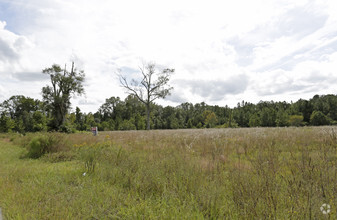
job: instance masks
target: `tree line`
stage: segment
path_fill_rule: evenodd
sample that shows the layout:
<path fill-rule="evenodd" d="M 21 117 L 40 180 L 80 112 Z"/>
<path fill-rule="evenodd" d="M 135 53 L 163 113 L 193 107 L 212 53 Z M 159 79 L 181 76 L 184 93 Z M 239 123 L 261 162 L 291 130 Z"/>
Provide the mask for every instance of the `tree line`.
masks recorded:
<path fill-rule="evenodd" d="M 189 103 L 183 103 L 176 107 L 168 106 L 164 107 L 155 103 L 151 103 L 150 124 L 150 129 L 174 129 L 197 128 L 236 127 L 271 127 L 300 126 L 311 125 L 315 126 L 322 125 L 337 125 L 337 95 L 316 95 L 309 100 L 301 99 L 294 103 L 266 101 L 261 101 L 256 104 L 243 101 L 233 108 L 227 106 L 223 107 L 215 105 L 208 105 L 204 102 L 195 104 Z M 138 99 L 135 95 L 130 94 L 123 100 L 118 97 L 112 97 L 107 99 L 95 113 L 85 113 L 81 112 L 80 108 L 76 107 L 75 111 L 66 114 L 62 126 L 57 130 L 65 132 L 89 131 L 91 127 L 97 126 L 99 130 L 103 131 L 122 130 L 142 130 L 146 129 L 146 124 L 147 112 L 145 104 Z M 55 119 L 46 102 L 20 95 L 18 96 L 13 96 L 1 103 L 0 132 L 21 132 L 19 133 L 55 130 Z"/>
<path fill-rule="evenodd" d="M 77 71 L 73 62 L 70 71 L 55 64 L 41 72 L 49 75 L 51 84 L 42 88 L 42 100 L 35 99 L 21 95 L 12 96 L 0 104 L 0 132 L 16 132 L 23 133 L 28 132 L 51 131 L 71 132 L 82 131 L 89 131 L 92 126 L 104 131 L 117 130 L 171 129 L 199 128 L 232 127 L 273 127 L 317 125 L 337 125 L 337 95 L 316 95 L 309 100 L 301 99 L 294 103 L 267 101 L 261 101 L 256 104 L 243 101 L 233 108 L 214 105 L 208 105 L 204 102 L 195 104 L 186 102 L 175 107 L 169 106 L 164 107 L 153 102 L 159 98 L 165 98 L 173 88 L 168 85 L 170 76 L 174 73 L 174 69 L 165 68 L 160 71 L 154 63 L 149 63 L 140 68 L 140 80 L 131 79 L 125 74 L 119 74 L 120 83 L 129 95 L 123 100 L 113 96 L 105 101 L 95 113 L 83 113 L 78 106 L 74 111 L 70 112 L 71 98 L 75 95 L 80 95 L 84 93 L 83 83 L 85 78 L 84 71 Z"/>

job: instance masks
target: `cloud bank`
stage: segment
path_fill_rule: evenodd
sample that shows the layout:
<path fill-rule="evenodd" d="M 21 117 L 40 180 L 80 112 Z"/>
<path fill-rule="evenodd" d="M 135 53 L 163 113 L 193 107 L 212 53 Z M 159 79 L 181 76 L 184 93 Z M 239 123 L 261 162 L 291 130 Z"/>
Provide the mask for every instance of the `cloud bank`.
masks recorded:
<path fill-rule="evenodd" d="M 337 61 L 337 3 L 332 1 L 310 0 L 291 1 L 287 0 L 256 1 L 240 0 L 230 3 L 218 0 L 207 2 L 203 1 L 175 0 L 167 2 L 160 2 L 152 0 L 138 1 L 128 0 L 119 2 L 104 0 L 97 2 L 86 0 L 18 0 L 14 1 L 0 0 L 0 75 L 2 79 L 0 83 L 1 101 L 12 95 L 21 94 L 41 99 L 41 88 L 48 83 L 48 79 L 40 71 L 56 63 L 62 65 L 74 61 L 79 69 L 84 69 L 86 74 L 86 96 L 74 98 L 73 107 L 78 106 L 84 111 L 96 111 L 106 98 L 113 96 L 126 97 L 124 90 L 120 87 L 116 73 L 120 70 L 136 74 L 143 61 L 153 61 L 162 66 L 175 68 L 176 72 L 172 78 L 171 85 L 175 88 L 170 97 L 158 103 L 176 105 L 186 101 L 194 103 L 203 101 L 213 104 L 234 106 L 242 100 L 254 102 L 265 100 L 295 101 L 300 98 L 309 98 L 316 94 L 336 93 L 335 85 L 337 74 L 334 67 Z"/>

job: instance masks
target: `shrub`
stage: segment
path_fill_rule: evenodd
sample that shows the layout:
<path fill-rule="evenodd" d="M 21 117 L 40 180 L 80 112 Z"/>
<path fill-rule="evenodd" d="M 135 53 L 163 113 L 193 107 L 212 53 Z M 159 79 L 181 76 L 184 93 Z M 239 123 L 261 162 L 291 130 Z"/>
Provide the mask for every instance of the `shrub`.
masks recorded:
<path fill-rule="evenodd" d="M 43 136 L 39 136 L 32 139 L 29 144 L 29 148 L 28 157 L 31 158 L 38 158 L 45 154 L 46 152 L 50 151 L 51 146 L 50 148 L 51 143 L 49 139 L 47 137 Z"/>
<path fill-rule="evenodd" d="M 27 147 L 28 147 L 28 152 L 27 157 L 37 159 L 35 158 L 39 158 L 45 154 L 48 153 L 63 151 L 65 150 L 66 146 L 63 139 L 62 135 L 58 134 L 43 134 L 36 136 L 31 139 Z"/>
<path fill-rule="evenodd" d="M 310 118 L 310 122 L 311 124 L 316 126 L 323 125 L 328 125 L 330 124 L 330 120 L 329 119 L 325 114 L 320 111 L 315 111 L 311 114 Z"/>

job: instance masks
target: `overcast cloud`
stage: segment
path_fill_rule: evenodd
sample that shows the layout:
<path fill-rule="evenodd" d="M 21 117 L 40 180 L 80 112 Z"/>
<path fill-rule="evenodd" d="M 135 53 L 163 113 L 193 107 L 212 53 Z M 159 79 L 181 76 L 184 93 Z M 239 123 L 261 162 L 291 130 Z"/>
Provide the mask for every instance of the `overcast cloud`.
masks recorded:
<path fill-rule="evenodd" d="M 118 1 L 102 0 L 98 1 L 82 0 L 0 0 L 0 103 L 12 95 L 23 95 L 41 99 L 41 88 L 49 83 L 48 79 L 41 71 L 55 63 L 63 65 L 72 61 L 86 73 L 86 95 L 73 99 L 73 107 L 78 106 L 85 112 L 96 111 L 106 98 L 113 96 L 126 97 L 115 74 L 119 70 L 134 75 L 144 60 L 153 61 L 162 66 L 176 69 L 170 84 L 175 88 L 170 97 L 158 103 L 175 106 L 184 102 L 204 102 L 211 104 L 234 106 L 243 100 L 255 103 L 261 100 L 288 101 L 295 101 L 301 98 L 310 98 L 316 94 L 336 94 L 337 34 L 337 2 L 324 0 L 263 0 L 251 1 L 247 0 L 229 1 L 218 0 L 204 1 L 176 0 L 166 1 L 146 0 L 142 1 L 130 0 Z"/>

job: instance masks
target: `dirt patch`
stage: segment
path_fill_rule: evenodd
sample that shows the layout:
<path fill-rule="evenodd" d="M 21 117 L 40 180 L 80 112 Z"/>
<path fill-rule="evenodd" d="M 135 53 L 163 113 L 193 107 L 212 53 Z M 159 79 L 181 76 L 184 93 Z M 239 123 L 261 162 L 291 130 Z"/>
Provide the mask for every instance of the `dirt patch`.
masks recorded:
<path fill-rule="evenodd" d="M 8 138 L 4 138 L 0 139 L 0 140 L 7 143 L 8 143 L 12 141 Z"/>

